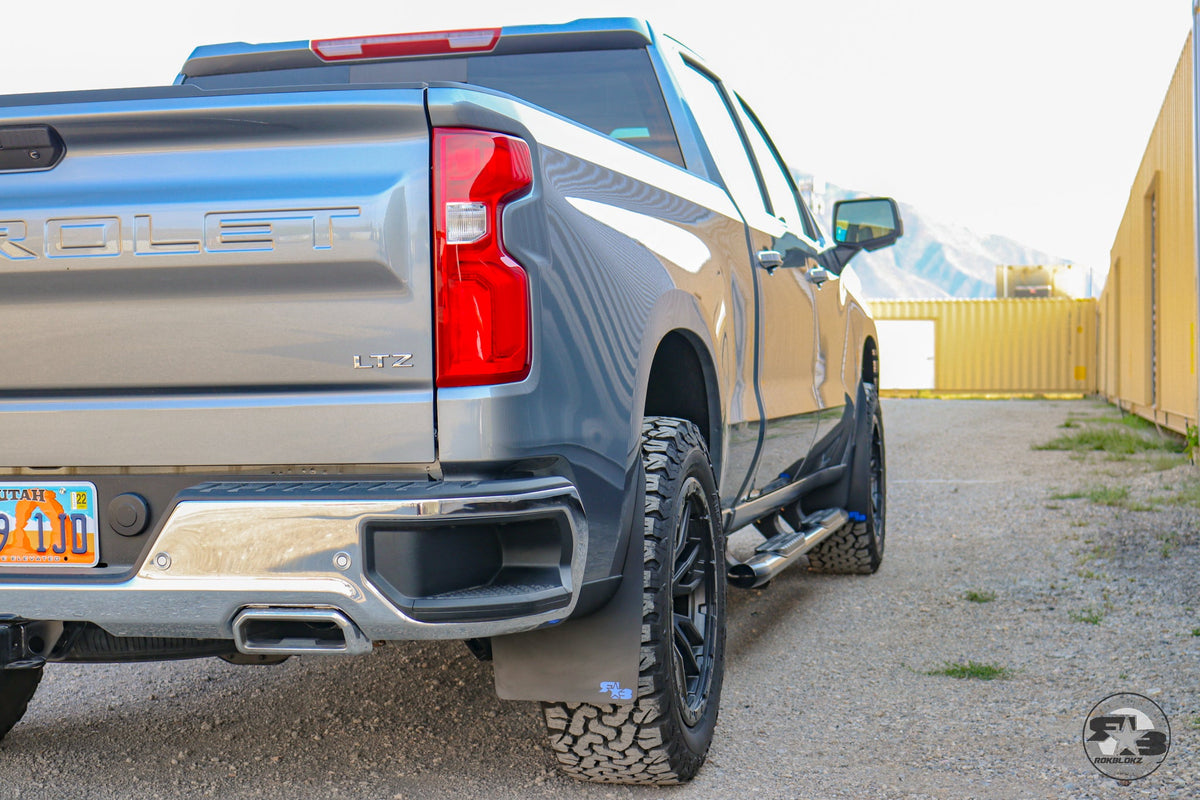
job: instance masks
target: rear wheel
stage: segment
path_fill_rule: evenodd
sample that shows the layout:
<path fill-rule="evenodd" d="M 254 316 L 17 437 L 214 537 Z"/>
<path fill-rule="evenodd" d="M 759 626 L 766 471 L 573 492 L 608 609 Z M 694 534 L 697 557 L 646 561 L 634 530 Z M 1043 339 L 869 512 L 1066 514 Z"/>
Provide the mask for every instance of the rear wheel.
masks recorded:
<path fill-rule="evenodd" d="M 4 737 L 9 731 L 25 714 L 28 703 L 35 693 L 42 676 L 42 667 L 34 669 L 0 669 L 0 740 Z"/>
<path fill-rule="evenodd" d="M 543 707 L 552 749 L 563 771 L 579 779 L 599 782 L 664 785 L 686 782 L 694 776 L 706 758 L 716 722 L 723 675 L 725 624 L 725 548 L 717 489 L 707 450 L 697 428 L 690 422 L 668 417 L 647 417 L 642 429 L 642 456 L 645 475 L 643 613 L 638 689 L 633 704 L 546 703 Z"/>

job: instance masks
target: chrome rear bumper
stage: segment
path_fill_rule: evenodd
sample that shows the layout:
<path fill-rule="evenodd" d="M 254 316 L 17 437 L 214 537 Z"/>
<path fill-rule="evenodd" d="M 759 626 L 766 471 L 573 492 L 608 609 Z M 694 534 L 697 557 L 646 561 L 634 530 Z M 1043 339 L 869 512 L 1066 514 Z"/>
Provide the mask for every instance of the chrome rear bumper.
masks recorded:
<path fill-rule="evenodd" d="M 233 622 L 244 608 L 322 608 L 339 610 L 370 640 L 485 637 L 529 630 L 570 615 L 578 600 L 587 550 L 587 525 L 577 490 L 561 477 L 504 481 L 456 483 L 209 483 L 183 494 L 131 579 L 116 583 L 73 580 L 23 580 L 12 575 L 0 581 L 0 614 L 25 620 L 89 621 L 118 636 L 154 636 L 234 640 Z M 465 566 L 462 578 L 456 570 L 457 560 Z"/>

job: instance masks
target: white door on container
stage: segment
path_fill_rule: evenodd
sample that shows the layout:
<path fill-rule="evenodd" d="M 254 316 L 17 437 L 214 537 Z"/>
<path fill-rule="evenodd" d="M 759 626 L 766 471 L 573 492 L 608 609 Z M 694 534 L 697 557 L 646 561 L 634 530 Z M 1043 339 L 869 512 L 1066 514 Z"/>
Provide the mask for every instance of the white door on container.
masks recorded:
<path fill-rule="evenodd" d="M 935 320 L 876 320 L 879 338 L 880 389 L 929 390 L 935 389 Z"/>

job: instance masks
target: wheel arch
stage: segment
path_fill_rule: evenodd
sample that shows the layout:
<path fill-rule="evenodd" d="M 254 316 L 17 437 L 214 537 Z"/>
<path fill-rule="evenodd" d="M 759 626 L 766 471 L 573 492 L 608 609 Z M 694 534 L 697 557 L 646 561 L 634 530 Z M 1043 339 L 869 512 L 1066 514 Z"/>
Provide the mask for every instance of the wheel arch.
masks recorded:
<path fill-rule="evenodd" d="M 685 419 L 696 425 L 705 440 L 715 474 L 721 476 L 722 432 L 722 420 L 716 368 L 707 347 L 693 332 L 682 328 L 674 328 L 661 337 L 656 347 L 648 375 L 642 412 L 644 416 L 664 416 Z"/>

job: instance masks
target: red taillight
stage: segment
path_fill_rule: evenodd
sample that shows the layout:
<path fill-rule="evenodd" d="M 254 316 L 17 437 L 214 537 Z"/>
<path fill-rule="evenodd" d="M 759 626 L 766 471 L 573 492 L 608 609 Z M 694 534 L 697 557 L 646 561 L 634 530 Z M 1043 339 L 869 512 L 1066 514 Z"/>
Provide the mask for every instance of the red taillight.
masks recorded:
<path fill-rule="evenodd" d="M 530 306 L 525 270 L 504 251 L 501 227 L 503 204 L 526 191 L 532 182 L 532 165 L 529 147 L 523 140 L 503 134 L 479 130 L 435 128 L 432 140 L 433 197 L 435 234 L 437 385 L 443 387 L 495 384 L 521 380 L 529 374 Z"/>
<path fill-rule="evenodd" d="M 466 52 L 487 52 L 494 48 L 501 35 L 501 28 L 462 30 L 399 34 L 312 40 L 309 47 L 323 60 L 331 61 L 441 55 Z"/>

